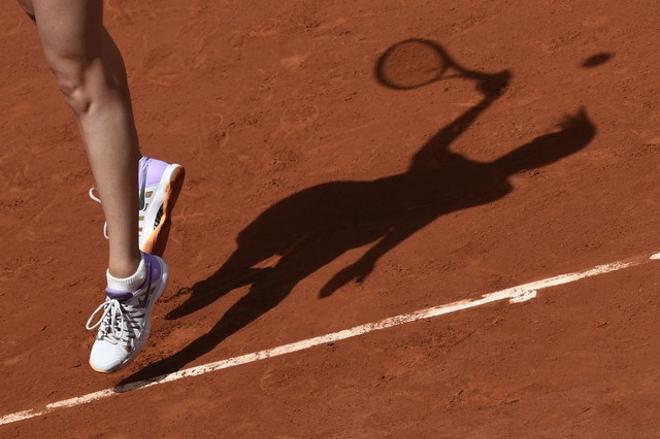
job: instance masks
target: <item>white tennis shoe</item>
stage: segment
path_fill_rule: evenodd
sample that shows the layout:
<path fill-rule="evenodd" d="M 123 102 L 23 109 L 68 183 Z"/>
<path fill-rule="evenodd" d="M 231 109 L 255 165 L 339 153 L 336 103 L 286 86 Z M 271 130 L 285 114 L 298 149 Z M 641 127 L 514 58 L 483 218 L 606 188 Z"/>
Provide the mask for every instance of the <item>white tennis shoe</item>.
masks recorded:
<path fill-rule="evenodd" d="M 160 160 L 148 157 L 142 157 L 139 162 L 138 188 L 139 204 L 138 228 L 139 232 L 139 245 L 142 252 L 151 253 L 157 248 L 162 255 L 162 248 L 158 248 L 159 239 L 169 218 L 183 183 L 185 172 L 183 166 L 176 164 L 170 164 Z M 89 198 L 101 204 L 101 200 L 96 194 L 96 190 L 93 186 L 89 191 Z M 107 240 L 109 231 L 106 223 L 104 223 L 103 233 Z"/>
<path fill-rule="evenodd" d="M 146 271 L 146 278 L 142 286 L 134 291 L 121 291 L 107 288 L 105 301 L 94 310 L 85 325 L 88 330 L 98 329 L 97 335 L 90 354 L 89 363 L 94 370 L 104 373 L 114 372 L 129 363 L 146 344 L 150 331 L 150 317 L 156 302 L 166 288 L 168 277 L 168 268 L 164 261 L 159 257 L 143 253 Z M 93 322 L 95 318 L 101 312 L 100 318 Z"/>

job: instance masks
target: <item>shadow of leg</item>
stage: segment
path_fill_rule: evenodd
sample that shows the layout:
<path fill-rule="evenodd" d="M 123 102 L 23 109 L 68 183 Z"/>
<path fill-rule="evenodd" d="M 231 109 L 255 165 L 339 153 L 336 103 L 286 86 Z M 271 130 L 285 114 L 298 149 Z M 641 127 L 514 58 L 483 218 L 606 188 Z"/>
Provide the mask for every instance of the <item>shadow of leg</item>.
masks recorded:
<path fill-rule="evenodd" d="M 277 305 L 286 297 L 295 285 L 295 282 L 282 283 L 283 278 L 291 278 L 278 273 L 276 269 L 270 269 L 268 275 L 260 276 L 258 281 L 254 283 L 248 294 L 242 298 L 226 312 L 212 329 L 175 354 L 150 365 L 138 372 L 124 379 L 120 385 L 139 380 L 147 379 L 179 370 L 195 359 L 209 352 L 224 340 L 246 326 Z"/>
<path fill-rule="evenodd" d="M 319 245 L 319 242 L 303 242 L 293 251 L 282 258 L 275 267 L 261 270 L 255 278 L 249 292 L 227 311 L 212 329 L 170 357 L 161 360 L 124 379 L 121 384 L 150 378 L 179 370 L 197 358 L 209 352 L 224 340 L 248 325 L 279 304 L 300 281 L 341 254 L 346 244 L 340 240 L 332 239 L 332 246 Z M 226 288 L 221 290 L 217 290 L 202 299 L 203 303 L 209 302 L 218 298 L 220 294 L 228 292 Z M 224 277 L 224 269 L 220 269 L 214 276 Z M 231 257 L 226 266 L 232 266 Z"/>
<path fill-rule="evenodd" d="M 230 257 L 218 270 L 218 271 L 205 280 L 198 282 L 189 290 L 190 294 L 186 301 L 167 314 L 166 319 L 172 320 L 185 316 L 205 307 L 221 297 L 235 289 L 251 283 L 256 282 L 258 278 L 268 272 L 271 268 L 253 268 L 251 267 L 265 258 L 252 257 L 252 253 L 244 251 L 239 248 Z"/>

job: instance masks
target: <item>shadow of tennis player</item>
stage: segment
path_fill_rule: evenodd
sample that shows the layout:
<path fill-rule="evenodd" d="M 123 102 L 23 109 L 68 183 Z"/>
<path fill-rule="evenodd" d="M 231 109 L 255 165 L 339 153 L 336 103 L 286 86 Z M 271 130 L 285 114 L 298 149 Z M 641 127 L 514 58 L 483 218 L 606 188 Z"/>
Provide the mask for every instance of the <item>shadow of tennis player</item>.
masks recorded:
<path fill-rule="evenodd" d="M 167 315 L 170 319 L 185 315 L 200 309 L 239 286 L 250 284 L 249 292 L 230 308 L 212 329 L 175 354 L 151 365 L 126 380 L 142 379 L 177 370 L 206 352 L 280 303 L 298 283 L 348 250 L 374 243 L 358 260 L 336 273 L 319 291 L 320 298 L 329 296 L 351 281 L 363 282 L 375 268 L 380 258 L 397 245 L 442 215 L 501 199 L 513 190 L 508 178 L 520 171 L 549 165 L 582 149 L 594 137 L 596 130 L 583 108 L 564 118 L 557 130 L 538 137 L 491 162 L 476 162 L 449 150 L 449 146 L 487 109 L 501 96 L 511 78 L 510 72 L 486 73 L 469 70 L 456 63 L 440 46 L 426 40 L 409 40 L 398 45 L 415 42 L 429 46 L 436 52 L 444 67 L 455 72 L 453 77 L 473 81 L 481 96 L 480 101 L 435 134 L 414 156 L 406 172 L 369 181 L 333 181 L 308 188 L 280 200 L 262 213 L 238 234 L 236 250 L 214 274 L 193 286 L 187 301 Z M 388 82 L 381 68 L 386 64 L 381 58 L 375 74 L 382 84 L 392 88 L 404 89 L 415 88 L 409 85 L 399 86 Z M 281 256 L 272 268 L 254 268 L 257 264 L 276 255 Z M 382 57 L 388 56 L 398 46 L 393 46 Z M 421 84 L 443 79 L 439 76 Z"/>

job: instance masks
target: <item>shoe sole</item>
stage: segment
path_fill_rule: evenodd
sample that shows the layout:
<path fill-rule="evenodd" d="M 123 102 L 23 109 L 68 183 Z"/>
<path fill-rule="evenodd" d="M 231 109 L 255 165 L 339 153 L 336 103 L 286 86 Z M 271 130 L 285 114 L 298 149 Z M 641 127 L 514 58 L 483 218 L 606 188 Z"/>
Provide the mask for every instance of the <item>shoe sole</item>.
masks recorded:
<path fill-rule="evenodd" d="M 97 369 L 90 363 L 91 368 L 97 372 L 104 373 L 112 373 L 121 369 L 130 363 L 140 352 L 145 346 L 150 334 L 151 324 L 151 315 L 156 303 L 163 293 L 167 286 L 169 274 L 168 267 L 161 258 L 156 256 L 162 268 L 161 277 L 161 282 L 159 288 L 154 293 L 150 299 L 145 314 L 147 323 L 144 330 L 137 341 L 135 348 L 126 359 L 112 369 L 104 370 Z"/>
<path fill-rule="evenodd" d="M 164 252 L 169 234 L 169 228 L 171 221 L 171 213 L 175 205 L 183 185 L 185 177 L 185 169 L 180 165 L 176 164 L 169 165 L 162 176 L 168 181 L 167 185 L 164 189 L 163 199 L 162 214 L 158 225 L 154 229 L 143 245 L 142 251 L 158 256 L 162 256 Z"/>

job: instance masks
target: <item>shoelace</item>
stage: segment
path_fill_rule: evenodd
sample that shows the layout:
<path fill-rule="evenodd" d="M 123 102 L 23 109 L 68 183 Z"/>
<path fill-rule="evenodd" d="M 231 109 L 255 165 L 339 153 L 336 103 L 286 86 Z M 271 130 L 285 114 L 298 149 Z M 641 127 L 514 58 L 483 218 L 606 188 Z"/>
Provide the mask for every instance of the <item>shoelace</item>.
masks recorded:
<path fill-rule="evenodd" d="M 100 197 L 99 197 L 95 194 L 96 190 L 96 188 L 95 187 L 91 187 L 88 192 L 89 198 L 96 202 L 100 204 L 102 204 Z M 107 222 L 104 222 L 103 230 L 103 234 L 106 240 L 109 239 L 108 231 Z"/>
<path fill-rule="evenodd" d="M 116 343 L 120 341 L 126 342 L 131 338 L 135 337 L 135 332 L 126 330 L 131 319 L 129 309 L 117 299 L 106 298 L 106 300 L 97 307 L 92 313 L 87 321 L 86 326 L 86 330 L 93 330 L 100 326 L 99 333 L 99 337 L 105 339 L 110 339 L 110 341 Z M 101 311 L 103 312 L 96 322 L 91 324 L 95 317 Z M 137 325 L 131 325 L 131 329 L 137 329 Z"/>

